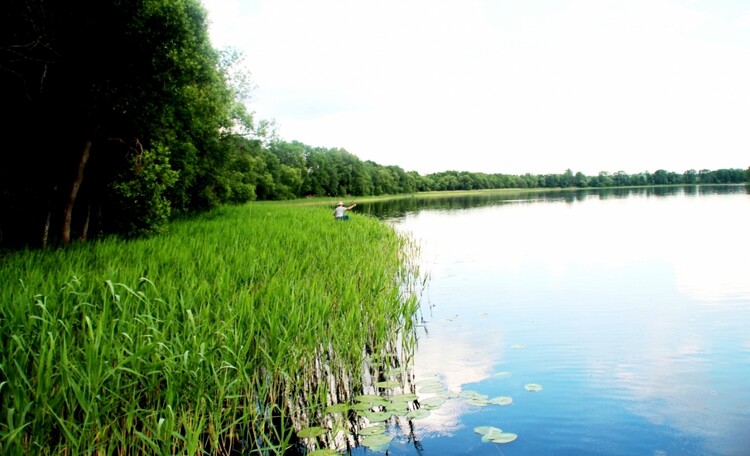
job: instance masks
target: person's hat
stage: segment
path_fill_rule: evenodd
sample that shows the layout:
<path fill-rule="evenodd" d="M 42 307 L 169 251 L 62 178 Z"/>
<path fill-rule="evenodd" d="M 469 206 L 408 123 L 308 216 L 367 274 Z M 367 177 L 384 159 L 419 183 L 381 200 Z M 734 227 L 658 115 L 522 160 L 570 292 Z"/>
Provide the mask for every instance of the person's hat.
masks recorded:
<path fill-rule="evenodd" d="M 345 204 L 341 201 L 339 201 L 338 204 L 339 206 L 343 206 L 341 205 Z"/>

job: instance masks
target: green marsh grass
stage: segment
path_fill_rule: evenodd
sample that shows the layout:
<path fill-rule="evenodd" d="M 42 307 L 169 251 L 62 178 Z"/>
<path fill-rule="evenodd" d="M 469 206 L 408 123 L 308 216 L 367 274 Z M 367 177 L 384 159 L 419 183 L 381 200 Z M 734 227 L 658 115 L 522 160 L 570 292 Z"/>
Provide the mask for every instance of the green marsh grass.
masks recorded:
<path fill-rule="evenodd" d="M 334 222 L 328 207 L 252 204 L 223 209 L 198 219 L 176 223 L 165 237 L 128 241 L 110 239 L 60 250 L 19 252 L 0 257 L 0 331 L 3 342 L 0 355 L 0 454 L 228 454 L 232 453 L 279 454 L 296 448 L 296 430 L 324 422 L 326 407 L 360 393 L 367 358 L 398 349 L 394 344 L 408 344 L 418 303 L 413 291 L 414 268 L 409 260 L 410 243 L 373 218 L 354 215 L 349 222 Z"/>

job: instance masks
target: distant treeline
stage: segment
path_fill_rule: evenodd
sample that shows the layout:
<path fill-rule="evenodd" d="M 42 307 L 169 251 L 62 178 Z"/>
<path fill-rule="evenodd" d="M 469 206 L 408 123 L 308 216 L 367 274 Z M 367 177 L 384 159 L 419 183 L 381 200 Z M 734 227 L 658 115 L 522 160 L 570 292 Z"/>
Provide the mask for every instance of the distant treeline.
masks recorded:
<path fill-rule="evenodd" d="M 517 188 L 619 187 L 626 186 L 697 184 L 727 184 L 748 182 L 750 170 L 737 169 L 701 170 L 689 170 L 679 173 L 663 170 L 630 174 L 620 171 L 614 173 L 602 172 L 595 176 L 589 176 L 569 170 L 559 174 L 528 174 L 519 175 L 457 171 L 446 171 L 424 175 L 395 166 L 385 166 L 369 161 L 362 161 L 352 154 L 342 149 L 315 148 L 296 141 L 290 142 L 279 141 L 273 144 L 267 149 L 256 150 L 256 168 L 246 170 L 255 188 L 254 197 L 258 199 L 282 199 L 313 196 L 360 195 L 364 196 L 432 191 Z"/>

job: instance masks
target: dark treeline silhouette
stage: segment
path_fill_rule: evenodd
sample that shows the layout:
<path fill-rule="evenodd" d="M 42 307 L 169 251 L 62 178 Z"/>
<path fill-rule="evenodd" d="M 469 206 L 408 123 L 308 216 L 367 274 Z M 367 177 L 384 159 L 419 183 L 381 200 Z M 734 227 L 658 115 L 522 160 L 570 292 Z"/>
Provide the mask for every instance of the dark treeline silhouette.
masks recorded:
<path fill-rule="evenodd" d="M 0 15 L 0 87 L 4 91 L 0 111 L 3 122 L 3 162 L 0 168 L 0 248 L 55 246 L 112 234 L 129 237 L 162 233 L 174 217 L 209 210 L 224 204 L 318 196 L 405 194 L 423 191 L 511 188 L 594 187 L 677 184 L 734 183 L 747 181 L 748 172 L 738 169 L 687 171 L 681 174 L 660 170 L 653 173 L 583 175 L 569 170 L 561 174 L 517 175 L 448 171 L 426 175 L 360 159 L 344 149 L 312 147 L 299 142 L 274 140 L 267 121 L 255 121 L 245 107 L 250 85 L 239 64 L 243 57 L 232 50 L 217 51 L 210 45 L 205 11 L 198 0 L 82 0 L 74 3 L 9 0 Z"/>

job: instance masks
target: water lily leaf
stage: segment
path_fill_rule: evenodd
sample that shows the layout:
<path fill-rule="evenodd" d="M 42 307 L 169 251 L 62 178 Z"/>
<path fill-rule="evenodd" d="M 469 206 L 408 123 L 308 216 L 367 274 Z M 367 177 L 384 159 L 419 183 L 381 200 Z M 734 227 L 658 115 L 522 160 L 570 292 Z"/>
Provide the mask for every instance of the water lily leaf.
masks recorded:
<path fill-rule="evenodd" d="M 498 372 L 494 374 L 493 375 L 492 377 L 496 379 L 503 379 L 508 378 L 512 376 L 512 373 L 510 372 L 504 371 L 502 372 Z"/>
<path fill-rule="evenodd" d="M 398 395 L 396 395 L 389 397 L 392 402 L 397 402 L 403 401 L 410 402 L 417 399 L 417 395 L 415 394 L 402 394 Z"/>
<path fill-rule="evenodd" d="M 445 398 L 438 396 L 434 396 L 426 399 L 420 400 L 419 399 L 419 403 L 421 407 L 429 410 L 431 409 L 435 409 L 439 407 L 446 402 Z"/>
<path fill-rule="evenodd" d="M 326 429 L 318 426 L 314 426 L 310 427 L 304 428 L 297 432 L 297 436 L 301 438 L 312 438 L 321 436 L 326 433 Z"/>
<path fill-rule="evenodd" d="M 392 412 L 397 415 L 401 416 L 409 411 L 410 402 L 394 402 L 386 407 L 387 410 Z"/>
<path fill-rule="evenodd" d="M 384 398 L 380 398 L 377 400 L 372 401 L 371 400 L 370 405 L 378 407 L 386 407 L 390 405 L 391 403 L 388 399 Z"/>
<path fill-rule="evenodd" d="M 407 413 L 406 417 L 414 420 L 426 418 L 426 417 L 430 416 L 431 412 L 428 410 L 422 408 L 420 409 L 413 410 L 408 413 Z"/>
<path fill-rule="evenodd" d="M 489 403 L 487 399 L 477 398 L 469 398 L 471 399 L 466 399 L 465 402 L 470 405 L 477 406 L 481 407 L 489 405 Z"/>
<path fill-rule="evenodd" d="M 426 386 L 434 384 L 441 384 L 440 380 L 438 379 L 436 374 L 428 378 L 425 378 L 415 382 L 416 387 L 417 386 Z"/>
<path fill-rule="evenodd" d="M 487 400 L 489 396 L 485 394 L 483 394 L 473 390 L 464 390 L 458 395 L 461 397 L 467 399 L 472 399 Z"/>
<path fill-rule="evenodd" d="M 387 412 L 363 412 L 359 414 L 367 419 L 371 422 L 375 423 L 376 422 L 383 422 L 389 420 L 393 413 Z"/>
<path fill-rule="evenodd" d="M 378 451 L 382 452 L 386 450 L 390 444 L 393 438 L 392 436 L 385 434 L 377 434 L 373 435 L 367 436 L 362 440 L 362 445 L 374 451 Z"/>
<path fill-rule="evenodd" d="M 359 396 L 355 396 L 355 401 L 365 403 L 370 403 L 374 401 L 382 399 L 382 397 L 378 395 L 357 395 Z"/>
<path fill-rule="evenodd" d="M 541 385 L 532 383 L 530 383 L 525 385 L 525 389 L 531 392 L 537 392 L 542 391 L 543 387 Z"/>
<path fill-rule="evenodd" d="M 487 400 L 491 404 L 503 406 L 511 405 L 513 401 L 512 397 L 506 396 L 500 396 Z"/>
<path fill-rule="evenodd" d="M 325 413 L 343 413 L 347 412 L 350 408 L 351 407 L 347 404 L 343 403 L 338 403 L 340 404 L 334 404 L 329 406 L 325 409 Z"/>
<path fill-rule="evenodd" d="M 375 382 L 374 386 L 380 388 L 392 388 L 399 387 L 401 386 L 401 382 L 395 381 L 381 381 L 376 383 Z"/>
<path fill-rule="evenodd" d="M 496 431 L 498 434 L 504 432 L 499 428 L 498 428 L 491 426 L 480 426 L 473 428 L 475 432 L 481 435 L 486 435 L 492 432 Z"/>
<path fill-rule="evenodd" d="M 489 442 L 496 438 L 500 438 L 503 434 L 503 432 L 500 428 L 491 427 L 490 428 L 487 433 L 484 434 L 482 438 L 482 442 Z"/>
<path fill-rule="evenodd" d="M 385 426 L 381 425 L 373 425 L 375 426 L 371 426 L 361 429 L 358 434 L 365 436 L 381 434 L 385 433 L 386 429 Z"/>
<path fill-rule="evenodd" d="M 522 349 L 526 348 L 526 344 L 522 344 L 518 343 L 520 344 L 515 344 L 511 345 L 511 348 L 514 349 Z"/>
<path fill-rule="evenodd" d="M 359 411 L 364 411 L 371 410 L 374 406 L 370 403 L 358 403 L 350 406 L 351 411 L 352 410 Z"/>
<path fill-rule="evenodd" d="M 309 453 L 306 454 L 309 456 L 334 456 L 340 454 L 336 451 L 331 449 L 319 449 L 313 451 Z"/>
<path fill-rule="evenodd" d="M 494 434 L 487 440 L 493 443 L 502 444 L 508 443 L 512 442 L 516 440 L 518 436 L 514 433 L 508 433 L 504 432 L 499 434 Z M 489 437 L 488 434 L 485 438 Z"/>

